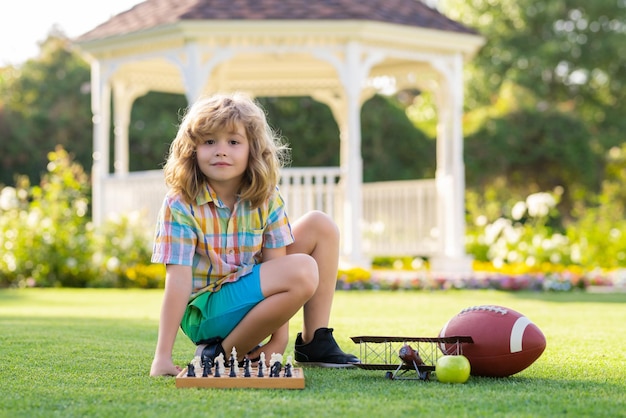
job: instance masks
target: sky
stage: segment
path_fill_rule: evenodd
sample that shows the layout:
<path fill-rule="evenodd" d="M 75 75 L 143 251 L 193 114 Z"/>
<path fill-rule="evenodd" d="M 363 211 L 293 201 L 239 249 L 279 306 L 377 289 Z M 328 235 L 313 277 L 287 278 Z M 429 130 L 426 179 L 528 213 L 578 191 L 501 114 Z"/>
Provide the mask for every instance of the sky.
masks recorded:
<path fill-rule="evenodd" d="M 87 32 L 115 15 L 131 8 L 143 0 L 0 0 L 0 66 L 18 65 L 29 59 L 39 55 L 39 43 L 45 40 L 53 26 L 57 27 L 70 38 L 74 38 Z"/>

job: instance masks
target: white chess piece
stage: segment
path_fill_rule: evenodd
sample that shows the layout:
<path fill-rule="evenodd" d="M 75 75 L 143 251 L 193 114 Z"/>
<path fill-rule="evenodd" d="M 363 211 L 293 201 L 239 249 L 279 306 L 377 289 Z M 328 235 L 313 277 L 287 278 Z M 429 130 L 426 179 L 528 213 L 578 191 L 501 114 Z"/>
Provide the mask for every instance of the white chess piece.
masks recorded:
<path fill-rule="evenodd" d="M 202 366 L 201 357 L 197 355 L 196 355 L 191 362 L 193 365 L 196 372 L 197 373 L 202 371 Z"/>
<path fill-rule="evenodd" d="M 225 366 L 224 357 L 223 353 L 220 353 L 215 359 L 215 367 L 218 367 L 219 373 L 223 376 L 225 372 Z"/>
<path fill-rule="evenodd" d="M 238 376 L 239 376 L 239 364 L 237 358 L 237 352 L 235 347 L 233 346 L 231 353 L 231 358 L 233 362 L 233 366 L 235 374 Z"/>

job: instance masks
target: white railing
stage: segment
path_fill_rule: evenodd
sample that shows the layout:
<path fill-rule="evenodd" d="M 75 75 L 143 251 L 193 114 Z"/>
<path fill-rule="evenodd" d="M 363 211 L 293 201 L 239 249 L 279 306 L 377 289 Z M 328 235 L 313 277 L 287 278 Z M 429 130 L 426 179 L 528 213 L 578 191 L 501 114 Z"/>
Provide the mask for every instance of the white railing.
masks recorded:
<path fill-rule="evenodd" d="M 396 256 L 405 255 L 433 255 L 438 248 L 436 203 L 437 199 L 435 180 L 416 180 L 363 183 L 363 251 L 366 255 L 373 256 L 392 255 Z"/>
<path fill-rule="evenodd" d="M 290 219 L 296 219 L 307 212 L 315 209 L 320 210 L 328 214 L 336 220 L 339 213 L 337 203 L 340 202 L 340 191 L 338 184 L 340 177 L 340 169 L 337 167 L 316 167 L 314 168 L 287 168 L 283 169 L 279 187 L 282 195 L 285 200 L 288 214 Z"/>
<path fill-rule="evenodd" d="M 363 229 L 362 234 L 364 255 L 371 257 L 379 255 L 432 255 L 438 247 L 436 224 L 437 220 L 436 207 L 437 198 L 434 179 L 367 183 L 363 183 Z M 289 216 L 293 221 L 308 211 L 315 209 L 328 213 L 341 226 L 343 212 L 341 208 L 342 196 L 341 188 L 339 184 L 340 172 L 338 167 L 321 167 L 319 168 L 287 168 L 283 170 L 280 186 L 281 192 L 286 202 Z M 129 173 L 125 176 L 111 176 L 102 181 L 103 195 L 103 211 L 104 217 L 135 211 L 143 211 L 142 215 L 150 227 L 154 225 L 166 191 L 162 170 Z"/>
<path fill-rule="evenodd" d="M 150 170 L 152 171 L 132 172 L 122 176 L 112 175 L 106 178 L 102 182 L 102 190 L 103 206 L 102 211 L 104 219 L 116 214 L 122 214 L 137 211 L 142 211 L 142 217 L 152 229 L 155 225 L 157 217 L 165 195 L 167 191 L 162 170 Z"/>

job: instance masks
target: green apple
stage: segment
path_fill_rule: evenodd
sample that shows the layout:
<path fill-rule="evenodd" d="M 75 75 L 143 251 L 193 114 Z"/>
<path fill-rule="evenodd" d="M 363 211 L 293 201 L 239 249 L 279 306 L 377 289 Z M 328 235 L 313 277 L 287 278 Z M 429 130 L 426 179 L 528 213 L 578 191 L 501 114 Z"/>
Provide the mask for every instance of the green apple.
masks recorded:
<path fill-rule="evenodd" d="M 437 379 L 441 382 L 446 383 L 465 383 L 468 379 L 470 375 L 470 362 L 464 355 L 445 355 L 437 359 L 435 371 Z"/>

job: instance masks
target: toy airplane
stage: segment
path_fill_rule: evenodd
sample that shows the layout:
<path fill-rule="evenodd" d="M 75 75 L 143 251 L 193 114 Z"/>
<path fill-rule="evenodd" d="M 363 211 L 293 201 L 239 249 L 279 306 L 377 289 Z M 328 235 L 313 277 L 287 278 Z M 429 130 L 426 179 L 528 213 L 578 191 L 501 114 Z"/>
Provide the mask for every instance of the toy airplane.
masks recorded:
<path fill-rule="evenodd" d="M 429 380 L 431 371 L 433 373 L 438 358 L 444 355 L 457 355 L 462 354 L 462 343 L 473 343 L 472 337 L 466 336 L 434 337 L 436 338 L 424 337 L 374 336 L 357 336 L 351 338 L 360 348 L 360 355 L 361 363 L 354 365 L 360 368 L 371 370 L 386 370 L 386 378 L 393 380 L 401 379 L 408 380 Z M 411 371 L 415 371 L 417 377 L 403 377 Z M 445 344 L 449 346 L 446 352 L 441 351 Z"/>

